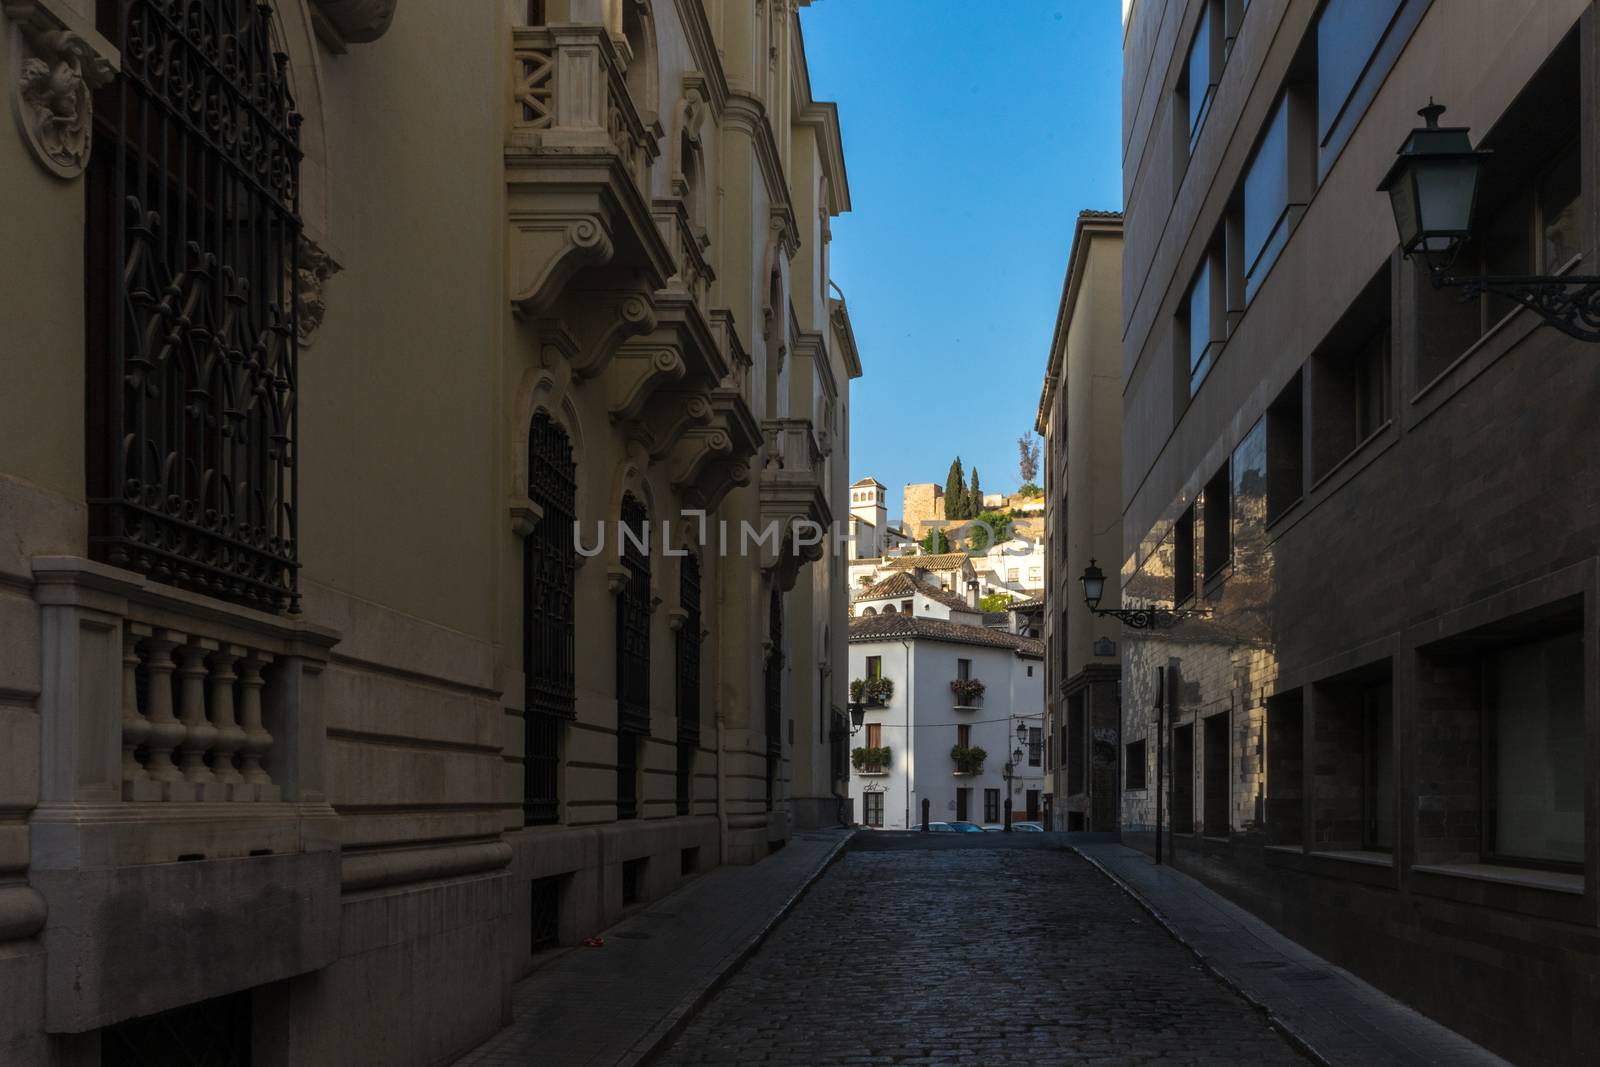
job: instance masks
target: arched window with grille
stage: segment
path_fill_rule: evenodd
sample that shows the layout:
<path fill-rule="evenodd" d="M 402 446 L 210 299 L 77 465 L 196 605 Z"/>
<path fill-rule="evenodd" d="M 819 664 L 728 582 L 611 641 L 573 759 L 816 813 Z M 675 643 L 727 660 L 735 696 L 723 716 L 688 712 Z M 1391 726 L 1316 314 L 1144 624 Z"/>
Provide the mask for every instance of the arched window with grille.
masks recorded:
<path fill-rule="evenodd" d="M 701 705 L 700 701 L 702 621 L 701 604 L 701 565 L 697 555 L 692 553 L 682 558 L 680 573 L 680 605 L 685 615 L 676 635 L 677 717 L 676 808 L 678 815 L 688 815 L 691 809 L 695 755 L 699 745 Z"/>
<path fill-rule="evenodd" d="M 766 793 L 765 800 L 766 811 L 772 810 L 776 801 L 778 773 L 782 752 L 782 679 L 784 662 L 783 641 L 783 599 L 780 591 L 774 587 L 770 595 L 769 606 L 769 626 L 770 646 L 765 663 Z"/>
<path fill-rule="evenodd" d="M 617 772 L 617 806 L 619 819 L 638 818 L 638 775 L 640 747 L 650 728 L 649 675 L 650 643 L 650 571 L 647 551 L 647 513 L 643 504 L 631 494 L 624 495 L 618 532 L 621 561 L 626 576 L 617 595 L 616 625 Z"/>
<path fill-rule="evenodd" d="M 205 0 L 183 4 L 143 0 L 99 0 L 97 28 L 121 50 L 121 74 L 96 94 L 95 139 L 87 193 L 86 458 L 92 556 L 155 579 L 268 611 L 298 610 L 296 478 L 300 122 L 291 93 L 287 57 L 276 35 L 272 8 L 255 0 Z"/>
<path fill-rule="evenodd" d="M 524 820 L 527 826 L 559 822 L 561 741 L 565 722 L 575 717 L 575 588 L 576 558 L 572 532 L 576 514 L 576 468 L 569 434 L 542 410 L 531 419 L 528 441 L 528 496 L 541 511 L 541 517 L 523 544 L 523 665 L 525 684 Z"/>

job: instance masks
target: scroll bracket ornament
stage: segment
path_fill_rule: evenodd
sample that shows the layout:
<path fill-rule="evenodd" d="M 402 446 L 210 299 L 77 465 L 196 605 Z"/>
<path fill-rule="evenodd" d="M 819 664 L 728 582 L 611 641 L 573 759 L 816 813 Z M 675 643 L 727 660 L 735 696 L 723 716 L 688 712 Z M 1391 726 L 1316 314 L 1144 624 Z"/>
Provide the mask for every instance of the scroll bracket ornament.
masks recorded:
<path fill-rule="evenodd" d="M 71 0 L 0 0 L 0 8 L 10 21 L 9 35 L 12 110 L 19 128 L 40 164 L 53 174 L 69 181 L 86 170 L 92 146 L 92 90 L 111 81 L 120 67 L 120 54 L 91 25 Z"/>

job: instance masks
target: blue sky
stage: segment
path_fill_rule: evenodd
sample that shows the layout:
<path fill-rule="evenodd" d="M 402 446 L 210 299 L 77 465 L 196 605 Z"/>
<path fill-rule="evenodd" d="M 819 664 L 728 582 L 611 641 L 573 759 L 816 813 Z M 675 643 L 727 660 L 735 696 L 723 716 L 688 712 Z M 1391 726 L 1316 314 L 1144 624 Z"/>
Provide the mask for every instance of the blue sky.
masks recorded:
<path fill-rule="evenodd" d="M 1033 424 L 1077 211 L 1120 208 L 1120 4 L 1114 0 L 816 0 L 801 12 L 815 95 L 838 102 L 854 211 L 834 221 L 833 278 L 847 295 L 866 375 L 852 384 L 851 476 L 873 476 L 888 487 L 891 517 L 899 515 L 903 484 L 944 480 L 951 459 L 959 453 L 969 474 L 975 461 L 986 492 L 1010 491 L 1018 484 L 1016 437 Z"/>

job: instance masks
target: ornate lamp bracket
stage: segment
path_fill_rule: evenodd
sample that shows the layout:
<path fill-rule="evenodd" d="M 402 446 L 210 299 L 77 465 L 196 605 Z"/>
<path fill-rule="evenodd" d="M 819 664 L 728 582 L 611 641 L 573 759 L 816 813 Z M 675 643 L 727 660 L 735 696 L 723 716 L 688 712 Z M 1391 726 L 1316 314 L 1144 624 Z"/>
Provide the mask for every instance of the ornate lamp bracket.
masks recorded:
<path fill-rule="evenodd" d="M 1576 339 L 1592 343 L 1600 342 L 1600 276 L 1561 275 L 1549 276 L 1534 275 L 1458 277 L 1448 274 L 1447 269 L 1430 266 L 1430 278 L 1435 288 L 1458 288 L 1461 292 L 1461 300 L 1467 301 L 1486 293 L 1505 297 L 1534 312 L 1548 325 Z"/>
<path fill-rule="evenodd" d="M 19 128 L 41 166 L 56 176 L 70 181 L 85 172 L 91 151 L 93 119 L 92 90 L 112 80 L 120 66 L 120 53 L 90 25 L 68 0 L 0 0 L 0 8 L 12 23 L 9 34 L 12 109 Z"/>
<path fill-rule="evenodd" d="M 1210 615 L 1209 609 L 1169 609 L 1157 607 L 1128 609 L 1096 609 L 1092 612 L 1097 616 L 1118 618 L 1124 625 L 1134 629 L 1153 629 L 1174 624 L 1190 618 L 1205 617 Z"/>

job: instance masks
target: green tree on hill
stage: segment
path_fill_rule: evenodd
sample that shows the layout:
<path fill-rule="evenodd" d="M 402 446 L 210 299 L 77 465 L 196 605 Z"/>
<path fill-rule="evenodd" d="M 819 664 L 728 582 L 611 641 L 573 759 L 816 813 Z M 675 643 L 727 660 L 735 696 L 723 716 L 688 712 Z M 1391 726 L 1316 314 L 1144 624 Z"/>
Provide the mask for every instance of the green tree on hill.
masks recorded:
<path fill-rule="evenodd" d="M 945 519 L 957 519 L 967 517 L 968 503 L 966 497 L 965 476 L 960 458 L 958 455 L 952 463 L 947 478 L 944 497 Z"/>

